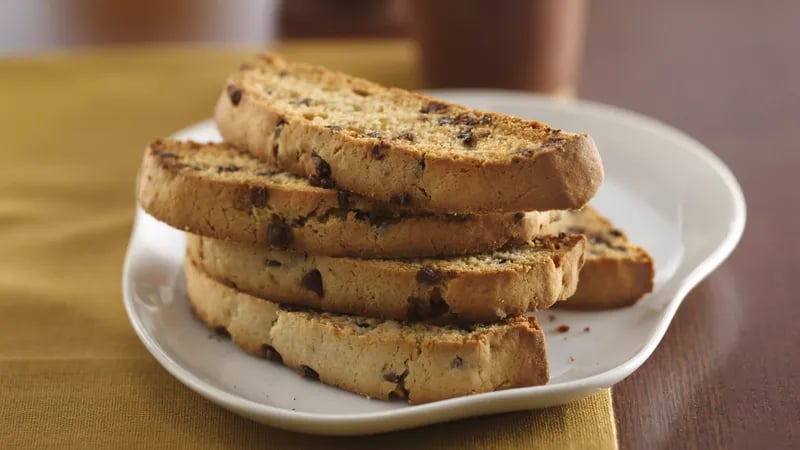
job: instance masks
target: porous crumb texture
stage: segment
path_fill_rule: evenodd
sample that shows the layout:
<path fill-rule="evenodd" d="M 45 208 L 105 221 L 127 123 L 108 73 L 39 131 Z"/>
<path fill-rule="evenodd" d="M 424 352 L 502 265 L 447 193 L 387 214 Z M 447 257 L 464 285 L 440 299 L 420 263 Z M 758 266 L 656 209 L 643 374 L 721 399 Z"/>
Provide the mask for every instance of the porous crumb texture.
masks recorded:
<path fill-rule="evenodd" d="M 580 272 L 578 286 L 574 295 L 566 301 L 558 304 L 560 308 L 581 309 L 606 309 L 622 307 L 631 305 L 653 289 L 654 265 L 651 255 L 644 249 L 631 243 L 625 233 L 591 207 L 588 206 L 579 211 L 563 211 L 561 221 L 545 227 L 544 233 L 555 234 L 563 233 L 567 235 L 584 234 L 588 240 L 585 263 Z"/>
<path fill-rule="evenodd" d="M 252 296 L 215 281 L 194 264 L 189 254 L 185 264 L 188 295 L 194 312 L 209 328 L 229 334 L 234 343 L 249 353 L 282 363 L 298 371 L 301 375 L 369 397 L 381 399 L 405 399 L 412 403 L 422 403 L 495 390 L 545 384 L 549 377 L 543 334 L 534 318 L 515 317 L 496 324 L 463 328 L 422 324 L 406 324 L 390 320 L 381 320 L 282 307 L 277 303 Z"/>
<path fill-rule="evenodd" d="M 219 281 L 253 295 L 286 303 L 323 310 L 386 319 L 464 324 L 493 322 L 531 310 L 544 309 L 574 294 L 583 260 L 586 241 L 582 235 L 536 239 L 528 244 L 485 254 L 468 256 L 395 260 L 389 259 L 364 259 L 310 255 L 244 245 L 187 234 L 188 252 L 204 271 Z"/>
<path fill-rule="evenodd" d="M 193 142 L 155 141 L 146 149 L 139 182 L 139 202 L 148 213 L 174 227 L 200 235 L 239 242 L 324 255 L 370 257 L 419 257 L 487 252 L 512 243 L 521 244 L 537 236 L 541 228 L 559 217 L 560 212 L 496 213 L 460 215 L 427 213 L 368 199 L 345 191 L 312 186 L 305 178 L 286 173 L 228 144 L 201 144 Z"/>
<path fill-rule="evenodd" d="M 603 179 L 602 163 L 593 141 L 588 135 L 564 132 L 536 121 L 529 121 L 501 114 L 482 112 L 398 89 L 381 87 L 377 84 L 315 66 L 288 62 L 274 55 L 264 55 L 242 66 L 240 71 L 231 75 L 218 102 L 215 114 L 217 125 L 225 139 L 290 172 L 307 177 L 315 184 L 338 187 L 380 200 L 427 210 L 454 213 L 567 209 L 581 207 L 594 195 Z"/>

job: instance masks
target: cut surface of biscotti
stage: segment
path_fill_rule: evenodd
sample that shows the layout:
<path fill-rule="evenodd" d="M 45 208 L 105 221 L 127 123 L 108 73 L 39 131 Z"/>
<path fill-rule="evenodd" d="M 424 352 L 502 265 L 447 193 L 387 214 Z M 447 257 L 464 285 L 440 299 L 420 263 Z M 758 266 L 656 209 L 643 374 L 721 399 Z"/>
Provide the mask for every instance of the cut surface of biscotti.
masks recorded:
<path fill-rule="evenodd" d="M 564 132 L 541 123 L 496 113 L 482 112 L 399 89 L 384 87 L 371 82 L 315 66 L 287 61 L 275 55 L 264 55 L 246 64 L 229 78 L 216 107 L 215 118 L 218 128 L 226 140 L 290 172 L 309 177 L 315 184 L 337 187 L 373 198 L 426 210 L 455 213 L 572 209 L 581 207 L 595 194 L 603 179 L 602 163 L 594 142 L 588 135 Z"/>
<path fill-rule="evenodd" d="M 588 206 L 579 211 L 565 211 L 560 222 L 546 227 L 545 231 L 551 233 L 584 234 L 588 240 L 585 263 L 580 273 L 578 286 L 574 295 L 565 301 L 558 303 L 558 307 L 576 309 L 607 309 L 633 305 L 638 299 L 653 290 L 654 268 L 653 259 L 646 250 L 631 243 L 625 233 L 591 207 Z"/>
<path fill-rule="evenodd" d="M 280 362 L 310 378 L 376 399 L 406 399 L 412 403 L 422 403 L 495 390 L 546 384 L 549 378 L 543 333 L 533 317 L 515 317 L 497 324 L 465 328 L 419 324 L 405 324 L 393 321 L 286 308 L 274 302 L 254 297 L 213 280 L 187 257 L 185 269 L 188 296 L 195 314 L 210 328 L 227 332 L 238 346 L 249 353 Z"/>
<path fill-rule="evenodd" d="M 478 253 L 500 248 L 510 243 L 523 243 L 535 237 L 543 226 L 558 218 L 559 212 L 499 213 L 461 215 L 424 213 L 386 204 L 336 190 L 312 186 L 307 179 L 286 173 L 228 144 L 222 144 L 169 141 L 155 141 L 146 150 L 140 174 L 139 201 L 145 211 L 172 226 L 196 234 L 248 244 L 262 245 L 323 255 L 373 257 L 416 257 Z"/>
<path fill-rule="evenodd" d="M 583 262 L 586 240 L 580 235 L 542 238 L 525 245 L 478 255 L 451 257 L 397 260 L 318 256 L 245 245 L 187 234 L 188 252 L 204 271 L 219 281 L 258 297 L 269 298 L 280 302 L 328 311 L 388 319 L 437 323 L 488 323 L 531 310 L 545 309 L 573 294 L 578 281 L 578 274 Z"/>

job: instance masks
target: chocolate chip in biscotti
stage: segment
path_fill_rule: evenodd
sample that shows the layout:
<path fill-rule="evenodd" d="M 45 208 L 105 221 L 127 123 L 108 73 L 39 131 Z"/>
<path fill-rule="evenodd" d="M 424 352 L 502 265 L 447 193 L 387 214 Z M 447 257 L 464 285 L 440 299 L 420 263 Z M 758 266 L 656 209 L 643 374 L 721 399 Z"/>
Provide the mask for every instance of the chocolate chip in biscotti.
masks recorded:
<path fill-rule="evenodd" d="M 293 236 L 291 228 L 284 220 L 278 216 L 273 216 L 271 222 L 268 227 L 267 232 L 268 243 L 274 247 L 284 249 L 290 245 L 293 239 Z"/>
<path fill-rule="evenodd" d="M 319 380 L 319 376 L 317 372 L 308 366 L 306 365 L 301 365 L 302 375 L 305 379 L 306 378 L 314 380 Z"/>
<path fill-rule="evenodd" d="M 237 172 L 241 170 L 241 168 L 233 164 L 222 166 L 218 166 L 216 169 L 218 174 L 219 173 L 230 173 Z"/>
<path fill-rule="evenodd" d="M 311 163 L 314 168 L 315 173 L 311 177 L 315 176 L 321 184 L 325 180 L 329 180 L 332 174 L 330 166 L 324 159 L 317 154 L 313 153 L 310 158 Z"/>
<path fill-rule="evenodd" d="M 450 125 L 454 122 L 452 118 L 445 116 L 441 116 L 443 117 L 439 117 L 437 121 L 438 125 Z"/>
<path fill-rule="evenodd" d="M 472 129 L 466 129 L 458 132 L 456 136 L 466 147 L 474 147 L 477 142 L 477 138 L 475 134 Z"/>
<path fill-rule="evenodd" d="M 449 306 L 442 298 L 437 288 L 434 293 L 429 299 L 425 299 L 413 297 L 408 298 L 408 316 L 410 321 L 435 319 L 444 316 L 450 312 Z"/>
<path fill-rule="evenodd" d="M 243 93 L 242 89 L 239 88 L 233 85 L 228 85 L 226 89 L 228 95 L 231 102 L 234 106 L 238 106 L 241 101 Z"/>
<path fill-rule="evenodd" d="M 410 142 L 414 142 L 415 138 L 415 135 L 411 132 L 407 131 L 402 133 L 401 133 L 394 137 L 394 139 L 399 140 L 405 140 Z"/>
<path fill-rule="evenodd" d="M 264 266 L 267 267 L 278 267 L 282 266 L 282 263 L 276 260 L 270 259 L 269 258 L 264 260 Z"/>
<path fill-rule="evenodd" d="M 426 265 L 419 269 L 416 275 L 416 281 L 421 284 L 436 284 L 442 281 L 442 276 L 440 272 L 433 267 L 428 265 Z"/>
<path fill-rule="evenodd" d="M 264 358 L 271 361 L 278 362 L 282 362 L 282 357 L 279 352 L 275 350 L 272 346 L 264 344 L 261 348 L 261 353 Z"/>
<path fill-rule="evenodd" d="M 348 208 L 349 206 L 350 197 L 349 196 L 349 192 L 342 190 L 338 190 L 337 193 L 337 203 L 340 208 Z"/>
<path fill-rule="evenodd" d="M 226 327 L 222 326 L 214 327 L 214 331 L 218 336 L 226 338 L 230 338 L 230 335 Z"/>
<path fill-rule="evenodd" d="M 521 212 L 518 212 L 513 215 L 515 221 L 520 221 L 525 218 L 525 213 Z"/>
<path fill-rule="evenodd" d="M 611 236 L 616 237 L 621 237 L 623 236 L 623 232 L 620 230 L 616 229 L 612 229 L 608 232 Z"/>
<path fill-rule="evenodd" d="M 560 239 L 564 239 L 566 237 L 566 233 L 564 232 L 559 232 L 557 236 Z"/>
<path fill-rule="evenodd" d="M 319 270 L 314 269 L 304 275 L 301 281 L 301 285 L 302 287 L 315 293 L 318 297 L 324 297 L 323 282 L 322 276 Z"/>
<path fill-rule="evenodd" d="M 451 362 L 450 367 L 454 369 L 459 368 L 461 368 L 463 364 L 463 360 L 460 356 L 456 356 Z"/>
<path fill-rule="evenodd" d="M 534 150 L 529 148 L 520 147 L 513 151 L 514 154 L 526 157 L 532 157 L 534 153 Z"/>
<path fill-rule="evenodd" d="M 328 189 L 335 188 L 336 186 L 335 182 L 329 178 L 322 178 L 317 175 L 312 175 L 308 177 L 308 181 L 311 186 L 323 188 Z"/>
<path fill-rule="evenodd" d="M 251 202 L 253 206 L 260 208 L 266 206 L 269 198 L 269 194 L 267 188 L 260 186 L 251 186 L 249 193 Z"/>
<path fill-rule="evenodd" d="M 454 123 L 467 126 L 473 126 L 479 124 L 480 120 L 474 113 L 470 112 L 466 112 L 460 114 L 455 118 Z"/>
<path fill-rule="evenodd" d="M 370 154 L 373 159 L 376 160 L 383 160 L 385 155 L 384 156 L 383 149 L 383 143 L 378 143 L 372 147 Z"/>
<path fill-rule="evenodd" d="M 448 109 L 448 105 L 438 102 L 433 101 L 425 105 L 420 109 L 420 113 L 425 113 L 423 114 L 432 113 L 437 113 L 445 111 Z"/>
<path fill-rule="evenodd" d="M 403 381 L 403 378 L 398 374 L 394 372 L 388 372 L 384 374 L 383 375 L 383 379 L 386 381 L 393 383 L 399 383 Z"/>
<path fill-rule="evenodd" d="M 408 205 L 411 201 L 411 196 L 407 192 L 403 194 L 399 194 L 391 196 L 389 200 L 390 203 L 399 206 L 404 206 Z"/>
<path fill-rule="evenodd" d="M 363 89 L 355 88 L 351 88 L 352 92 L 357 95 L 362 97 L 366 97 L 371 95 L 372 94 L 368 91 Z"/>

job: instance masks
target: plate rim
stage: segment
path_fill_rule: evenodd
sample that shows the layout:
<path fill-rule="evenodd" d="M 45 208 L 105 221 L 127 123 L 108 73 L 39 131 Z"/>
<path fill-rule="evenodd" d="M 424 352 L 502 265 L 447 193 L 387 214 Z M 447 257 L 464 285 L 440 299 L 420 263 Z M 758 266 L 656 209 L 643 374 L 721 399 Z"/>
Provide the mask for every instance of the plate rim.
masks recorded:
<path fill-rule="evenodd" d="M 133 262 L 134 244 L 139 237 L 141 217 L 145 214 L 138 205 L 124 260 L 122 278 L 123 303 L 132 326 L 145 347 L 168 372 L 192 390 L 227 409 L 281 428 L 314 433 L 351 435 L 376 433 L 495 412 L 532 409 L 524 404 L 527 399 L 544 395 L 555 397 L 570 397 L 569 393 L 579 392 L 578 399 L 587 396 L 603 388 L 610 387 L 628 376 L 646 361 L 661 341 L 676 313 L 689 291 L 695 287 L 728 257 L 741 239 L 746 224 L 746 207 L 744 195 L 738 182 L 729 168 L 707 147 L 682 131 L 648 116 L 611 105 L 585 100 L 566 100 L 533 93 L 487 89 L 444 89 L 427 91 L 431 95 L 466 98 L 479 95 L 482 100 L 519 104 L 545 104 L 562 108 L 579 109 L 584 113 L 623 121 L 675 142 L 704 163 L 719 177 L 732 201 L 733 215 L 730 227 L 719 245 L 704 258 L 687 274 L 679 280 L 671 280 L 664 288 L 675 282 L 674 290 L 649 338 L 639 350 L 622 364 L 595 375 L 552 385 L 518 388 L 472 395 L 385 411 L 335 414 L 295 411 L 247 399 L 225 391 L 204 381 L 169 356 L 146 328 L 135 310 L 131 286 L 131 267 Z M 188 126 L 172 135 L 179 136 L 213 123 L 213 119 L 207 119 Z M 495 407 L 513 401 L 517 406 L 510 408 Z"/>

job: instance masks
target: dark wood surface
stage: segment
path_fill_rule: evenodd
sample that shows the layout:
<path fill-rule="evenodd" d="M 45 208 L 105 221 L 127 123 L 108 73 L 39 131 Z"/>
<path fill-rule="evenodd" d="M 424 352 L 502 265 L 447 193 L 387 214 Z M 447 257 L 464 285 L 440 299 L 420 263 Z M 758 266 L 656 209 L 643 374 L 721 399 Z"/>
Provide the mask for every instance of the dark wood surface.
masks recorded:
<path fill-rule="evenodd" d="M 800 448 L 800 296 L 795 284 L 800 280 L 798 257 L 800 253 L 800 189 L 798 185 L 800 159 L 800 2 L 712 1 L 679 0 L 658 2 L 606 1 L 593 3 L 589 22 L 588 41 L 581 93 L 583 97 L 615 104 L 659 118 L 691 134 L 712 149 L 733 170 L 745 192 L 749 217 L 743 239 L 729 260 L 688 296 L 660 346 L 643 367 L 613 390 L 621 449 L 683 448 L 770 449 Z"/>

